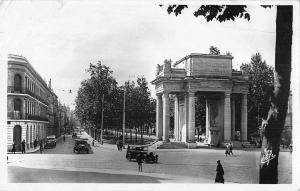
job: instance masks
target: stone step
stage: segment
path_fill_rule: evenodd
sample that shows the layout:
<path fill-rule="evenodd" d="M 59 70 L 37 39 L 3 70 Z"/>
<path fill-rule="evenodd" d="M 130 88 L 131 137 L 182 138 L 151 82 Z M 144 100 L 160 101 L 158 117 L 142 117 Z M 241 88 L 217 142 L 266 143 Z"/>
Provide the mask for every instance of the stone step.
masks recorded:
<path fill-rule="evenodd" d="M 178 149 L 187 148 L 186 144 L 183 142 L 164 142 L 166 143 L 161 143 L 163 144 L 159 145 L 158 149 Z"/>

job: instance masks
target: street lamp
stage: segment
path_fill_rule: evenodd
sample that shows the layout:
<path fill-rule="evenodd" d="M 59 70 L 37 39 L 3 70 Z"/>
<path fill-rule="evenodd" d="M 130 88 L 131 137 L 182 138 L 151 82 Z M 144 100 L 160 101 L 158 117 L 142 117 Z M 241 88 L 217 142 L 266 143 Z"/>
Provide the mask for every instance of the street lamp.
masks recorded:
<path fill-rule="evenodd" d="M 101 122 L 101 129 L 100 136 L 101 146 L 103 143 L 103 115 L 104 111 L 103 113 L 104 109 L 103 107 L 104 103 L 104 92 L 102 95 L 102 106 L 100 107 L 102 107 Z"/>
<path fill-rule="evenodd" d="M 101 103 L 102 107 L 101 105 L 102 109 L 101 120 L 101 124 L 100 137 L 101 145 L 103 145 L 103 118 L 104 114 L 103 116 L 104 112 L 104 93 L 103 91 L 102 98 L 102 105 Z M 110 87 L 106 89 L 109 95 L 113 87 L 113 84 L 110 84 Z"/>
<path fill-rule="evenodd" d="M 126 90 L 126 86 L 124 86 L 124 90 L 123 103 L 123 125 L 122 138 L 123 140 L 122 139 L 123 144 L 123 148 L 125 148 L 125 98 Z"/>

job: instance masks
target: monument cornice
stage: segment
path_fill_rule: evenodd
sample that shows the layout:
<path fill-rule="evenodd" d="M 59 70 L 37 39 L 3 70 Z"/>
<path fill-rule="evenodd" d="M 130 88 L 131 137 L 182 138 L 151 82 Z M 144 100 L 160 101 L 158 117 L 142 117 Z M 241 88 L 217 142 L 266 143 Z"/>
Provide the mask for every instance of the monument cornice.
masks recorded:
<path fill-rule="evenodd" d="M 209 58 L 230 59 L 232 60 L 234 57 L 227 55 L 216 55 L 208 54 L 196 53 L 192 53 L 188 55 L 175 62 L 173 65 L 174 67 L 176 66 L 182 62 L 190 58 L 195 57 Z"/>

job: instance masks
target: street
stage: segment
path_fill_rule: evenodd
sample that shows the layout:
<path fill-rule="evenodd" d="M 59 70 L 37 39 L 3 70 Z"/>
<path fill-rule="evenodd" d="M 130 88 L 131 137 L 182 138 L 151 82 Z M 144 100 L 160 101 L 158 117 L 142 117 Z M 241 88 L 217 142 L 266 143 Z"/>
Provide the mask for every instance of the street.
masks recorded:
<path fill-rule="evenodd" d="M 101 183 L 175 183 L 179 182 L 186 183 L 214 183 L 216 165 L 216 161 L 220 160 L 225 172 L 225 183 L 247 183 L 254 184 L 258 183 L 259 157 L 261 152 L 257 151 L 252 151 L 234 150 L 234 156 L 226 157 L 223 150 L 219 149 L 167 149 L 154 151 L 159 155 L 158 164 L 143 164 L 143 172 L 138 172 L 138 167 L 136 162 L 130 162 L 125 159 L 126 150 L 121 151 L 117 151 L 116 145 L 105 144 L 103 145 L 96 144 L 93 148 L 93 154 L 81 154 L 73 153 L 74 140 L 68 135 L 64 143 L 62 139 L 58 141 L 56 148 L 44 150 L 43 155 L 38 152 L 30 154 L 10 154 L 8 162 L 8 182 L 39 182 L 43 183 L 52 182 L 77 182 L 82 183 L 86 182 Z M 279 171 L 279 183 L 292 183 L 292 154 L 288 152 L 281 152 L 279 158 L 278 173 Z"/>

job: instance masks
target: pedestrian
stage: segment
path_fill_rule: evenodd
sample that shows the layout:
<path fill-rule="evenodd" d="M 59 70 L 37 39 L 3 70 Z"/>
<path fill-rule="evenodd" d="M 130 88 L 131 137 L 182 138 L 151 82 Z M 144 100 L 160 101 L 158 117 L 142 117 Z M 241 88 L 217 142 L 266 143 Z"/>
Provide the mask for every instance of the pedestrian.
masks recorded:
<path fill-rule="evenodd" d="M 123 142 L 121 141 L 119 141 L 119 148 L 121 152 L 123 147 Z"/>
<path fill-rule="evenodd" d="M 93 138 L 92 145 L 94 147 L 95 140 Z"/>
<path fill-rule="evenodd" d="M 34 142 L 34 148 L 38 147 L 37 146 L 37 139 L 35 139 Z"/>
<path fill-rule="evenodd" d="M 40 142 L 40 154 L 42 154 L 43 150 L 43 144 L 41 140 Z"/>
<path fill-rule="evenodd" d="M 230 142 L 229 147 L 229 155 L 232 155 L 233 157 L 233 144 L 234 143 Z"/>
<path fill-rule="evenodd" d="M 220 160 L 217 161 L 217 166 L 216 171 L 217 171 L 215 179 L 215 183 L 223 183 L 224 185 L 224 179 L 223 174 L 224 176 L 224 171 L 222 166 L 220 162 Z"/>
<path fill-rule="evenodd" d="M 15 143 L 13 141 L 12 148 L 12 153 L 15 154 L 16 150 Z"/>
<path fill-rule="evenodd" d="M 229 156 L 229 145 L 230 144 L 226 143 L 226 148 L 225 152 L 226 158 L 228 154 Z"/>
<path fill-rule="evenodd" d="M 63 140 L 65 143 L 65 135 L 63 135 Z"/>
<path fill-rule="evenodd" d="M 120 147 L 119 143 L 119 140 L 117 140 L 116 143 L 118 151 L 120 150 L 119 145 Z"/>
<path fill-rule="evenodd" d="M 22 154 L 25 153 L 26 153 L 25 148 L 25 140 L 23 138 L 23 141 L 21 143 L 21 148 Z"/>
<path fill-rule="evenodd" d="M 142 169 L 143 157 L 141 153 L 137 155 L 136 160 L 138 165 L 139 171 L 140 172 L 142 172 Z"/>

